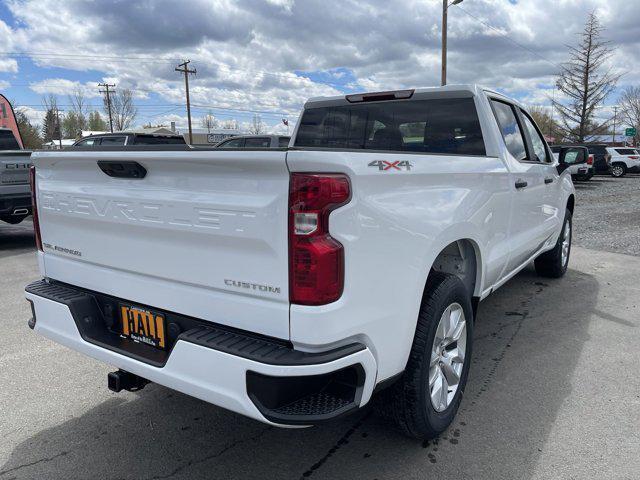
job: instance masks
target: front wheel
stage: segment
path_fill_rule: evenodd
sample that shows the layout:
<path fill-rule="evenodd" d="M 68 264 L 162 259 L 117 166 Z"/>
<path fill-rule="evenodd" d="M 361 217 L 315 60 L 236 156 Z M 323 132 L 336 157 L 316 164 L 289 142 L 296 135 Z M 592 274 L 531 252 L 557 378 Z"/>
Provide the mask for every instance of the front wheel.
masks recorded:
<path fill-rule="evenodd" d="M 473 336 L 473 315 L 470 296 L 461 280 L 454 275 L 432 272 L 422 302 L 412 348 L 406 368 L 401 380 L 384 392 L 382 407 L 386 415 L 392 418 L 407 435 L 420 439 L 434 438 L 444 431 L 452 422 L 458 410 L 466 384 L 469 370 Z"/>
<path fill-rule="evenodd" d="M 535 268 L 538 275 L 553 278 L 561 278 L 566 272 L 568 265 L 571 248 L 572 236 L 572 213 L 567 208 L 565 215 L 563 226 L 555 246 L 553 249 L 542 254 L 535 259 Z"/>

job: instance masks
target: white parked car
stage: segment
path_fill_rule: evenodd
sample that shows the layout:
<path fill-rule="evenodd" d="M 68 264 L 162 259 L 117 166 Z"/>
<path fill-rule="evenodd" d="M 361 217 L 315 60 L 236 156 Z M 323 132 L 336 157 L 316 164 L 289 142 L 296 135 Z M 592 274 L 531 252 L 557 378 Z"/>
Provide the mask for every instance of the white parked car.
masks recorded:
<path fill-rule="evenodd" d="M 111 390 L 135 390 L 152 381 L 253 418 L 277 426 L 308 426 L 362 408 L 379 389 L 402 430 L 416 438 L 435 437 L 452 422 L 462 399 L 469 372 L 477 304 L 533 261 L 540 276 L 562 277 L 569 262 L 575 193 L 566 162 L 572 151 L 564 148 L 556 161 L 538 128 L 521 104 L 497 93 L 474 86 L 442 87 L 309 99 L 288 150 L 92 151 L 37 152 L 32 173 L 36 188 L 35 226 L 42 279 L 25 288 L 34 313 L 29 323 L 36 332 L 89 356 L 120 368 L 108 376 Z"/>
<path fill-rule="evenodd" d="M 640 173 L 640 153 L 635 149 L 631 147 L 607 147 L 607 151 L 611 156 L 611 174 L 615 177 L 621 177 L 629 173 Z"/>

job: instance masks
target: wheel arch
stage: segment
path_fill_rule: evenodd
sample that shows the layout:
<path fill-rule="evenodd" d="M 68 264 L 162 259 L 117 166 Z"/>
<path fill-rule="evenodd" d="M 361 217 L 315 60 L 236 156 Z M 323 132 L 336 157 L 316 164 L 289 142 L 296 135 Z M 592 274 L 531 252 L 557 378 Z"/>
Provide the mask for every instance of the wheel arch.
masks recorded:
<path fill-rule="evenodd" d="M 479 297 L 482 289 L 482 278 L 483 266 L 481 250 L 479 244 L 474 240 L 470 238 L 462 238 L 454 240 L 439 248 L 437 254 L 428 269 L 424 287 L 426 292 L 427 285 L 434 272 L 448 273 L 457 276 L 463 283 L 466 287 L 472 298 Z"/>
<path fill-rule="evenodd" d="M 568 198 L 566 207 L 571 213 L 573 216 L 575 204 L 575 198 L 574 194 L 571 194 Z"/>

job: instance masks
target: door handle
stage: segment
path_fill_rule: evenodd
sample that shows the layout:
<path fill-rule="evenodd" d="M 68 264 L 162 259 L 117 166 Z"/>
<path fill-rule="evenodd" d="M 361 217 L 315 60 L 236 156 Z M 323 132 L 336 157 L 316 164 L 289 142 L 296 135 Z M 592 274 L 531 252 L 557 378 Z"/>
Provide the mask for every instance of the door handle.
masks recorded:
<path fill-rule="evenodd" d="M 519 179 L 517 181 L 516 179 L 515 185 L 516 189 L 520 189 L 525 188 L 528 184 L 526 181 Z"/>
<path fill-rule="evenodd" d="M 551 177 L 548 177 L 544 179 L 544 183 L 546 184 L 549 184 L 553 182 L 555 180 Z"/>
<path fill-rule="evenodd" d="M 116 178 L 126 178 L 141 179 L 145 177 L 147 173 L 147 170 L 137 162 L 133 161 L 98 161 L 97 163 L 100 169 L 108 176 Z"/>

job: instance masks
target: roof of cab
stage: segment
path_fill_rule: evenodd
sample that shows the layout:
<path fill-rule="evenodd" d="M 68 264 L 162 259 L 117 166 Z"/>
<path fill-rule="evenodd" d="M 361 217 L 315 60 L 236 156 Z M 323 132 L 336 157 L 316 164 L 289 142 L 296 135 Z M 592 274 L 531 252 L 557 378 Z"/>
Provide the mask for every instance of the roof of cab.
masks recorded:
<path fill-rule="evenodd" d="M 437 87 L 426 87 L 411 89 L 402 89 L 383 91 L 388 93 L 399 92 L 409 90 L 413 90 L 412 99 L 418 97 L 427 97 L 454 94 L 466 94 L 470 96 L 474 95 L 484 90 L 482 87 L 474 84 L 462 84 L 460 85 L 449 85 Z M 334 104 L 347 102 L 347 96 L 352 95 L 313 97 L 306 101 L 305 106 L 313 104 L 313 106 L 320 106 L 317 104 Z M 362 94 L 384 93 L 382 90 L 377 92 L 358 92 Z"/>

